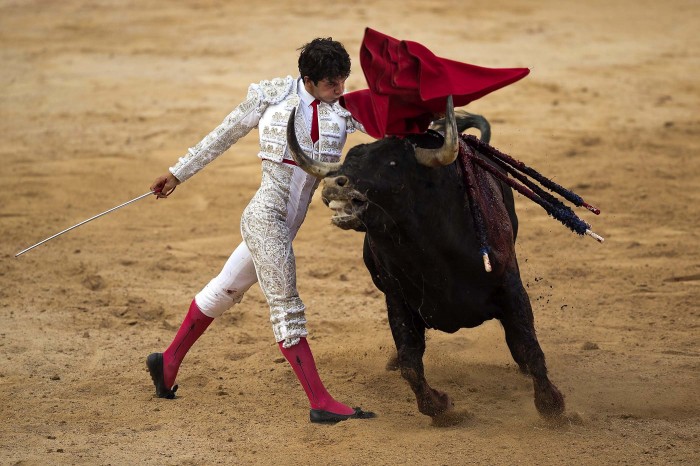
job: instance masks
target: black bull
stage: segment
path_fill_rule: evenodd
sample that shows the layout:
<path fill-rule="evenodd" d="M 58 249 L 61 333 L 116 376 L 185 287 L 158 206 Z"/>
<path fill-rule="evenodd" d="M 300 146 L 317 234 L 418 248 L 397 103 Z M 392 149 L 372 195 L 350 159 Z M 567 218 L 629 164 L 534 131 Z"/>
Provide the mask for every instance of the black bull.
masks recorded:
<path fill-rule="evenodd" d="M 376 286 L 385 294 L 390 326 L 397 349 L 399 368 L 415 394 L 420 412 L 430 416 L 441 415 L 451 409 L 452 403 L 448 395 L 429 386 L 424 375 L 425 329 L 432 328 L 451 333 L 461 328 L 472 328 L 494 317 L 501 322 L 511 354 L 521 371 L 533 377 L 535 406 L 543 416 L 556 417 L 564 412 L 564 397 L 548 378 L 544 355 L 536 337 L 532 308 L 521 280 L 514 245 L 517 233 L 517 220 L 511 188 L 484 171 L 477 177 L 476 200 L 484 217 L 484 225 L 489 242 L 492 273 L 485 272 L 461 165 L 456 161 L 457 126 L 450 99 L 448 103 L 444 144 L 436 149 L 417 148 L 410 140 L 391 137 L 353 147 L 348 153 L 343 163 L 329 164 L 310 159 L 301 151 L 295 134 L 292 115 L 288 129 L 289 146 L 298 165 L 319 178 L 324 178 L 323 200 L 336 212 L 332 222 L 341 228 L 366 232 L 364 244 L 364 261 Z"/>

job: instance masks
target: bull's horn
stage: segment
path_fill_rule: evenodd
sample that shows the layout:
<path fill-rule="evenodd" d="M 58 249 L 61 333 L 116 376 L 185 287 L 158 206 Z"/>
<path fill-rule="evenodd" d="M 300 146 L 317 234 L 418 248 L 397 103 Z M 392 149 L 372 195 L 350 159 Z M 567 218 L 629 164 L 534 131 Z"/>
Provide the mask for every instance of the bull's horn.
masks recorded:
<path fill-rule="evenodd" d="M 445 135 L 443 147 L 435 149 L 415 148 L 415 155 L 418 163 L 429 167 L 433 167 L 450 164 L 457 158 L 459 146 L 458 143 L 458 134 L 452 96 L 447 97 L 445 124 Z"/>
<path fill-rule="evenodd" d="M 296 109 L 293 109 L 290 115 L 287 126 L 287 140 L 290 151 L 294 160 L 300 168 L 311 175 L 321 179 L 325 178 L 330 172 L 340 170 L 342 163 L 331 163 L 314 160 L 306 155 L 299 145 L 296 135 L 295 126 L 294 122 L 295 118 Z"/>

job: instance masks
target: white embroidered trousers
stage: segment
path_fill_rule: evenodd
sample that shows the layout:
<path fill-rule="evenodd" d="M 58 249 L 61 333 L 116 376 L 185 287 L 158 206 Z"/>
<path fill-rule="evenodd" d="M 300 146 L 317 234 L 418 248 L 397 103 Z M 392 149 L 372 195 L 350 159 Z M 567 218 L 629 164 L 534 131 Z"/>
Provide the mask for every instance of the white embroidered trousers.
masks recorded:
<path fill-rule="evenodd" d="M 201 311 L 209 317 L 217 317 L 242 299 L 245 292 L 258 280 L 270 308 L 270 318 L 275 339 L 286 347 L 299 343 L 299 338 L 307 337 L 305 307 L 298 295 L 296 284 L 296 266 L 292 242 L 307 213 L 309 204 L 319 181 L 296 166 L 263 160 L 261 186 L 244 211 L 241 220 L 241 231 L 244 241 L 235 250 L 227 261 L 219 275 L 213 279 L 196 295 L 195 300 Z"/>

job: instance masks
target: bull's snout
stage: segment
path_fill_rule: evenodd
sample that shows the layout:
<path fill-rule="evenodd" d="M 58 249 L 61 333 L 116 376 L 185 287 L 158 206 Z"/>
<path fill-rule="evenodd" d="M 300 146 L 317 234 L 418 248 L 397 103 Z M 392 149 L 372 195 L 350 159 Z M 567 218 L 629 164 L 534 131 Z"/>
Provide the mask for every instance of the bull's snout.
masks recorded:
<path fill-rule="evenodd" d="M 343 189 L 348 185 L 349 181 L 347 177 L 342 175 L 340 176 L 332 177 L 328 177 L 323 180 L 324 186 L 322 193 L 322 199 L 325 205 L 329 206 L 330 201 L 342 197 L 342 193 Z"/>
<path fill-rule="evenodd" d="M 325 205 L 334 211 L 332 222 L 337 226 L 344 229 L 357 229 L 361 228 L 362 224 L 360 217 L 367 208 L 367 199 L 365 195 L 357 191 L 350 180 L 344 175 L 325 177 L 322 195 L 322 199 Z"/>

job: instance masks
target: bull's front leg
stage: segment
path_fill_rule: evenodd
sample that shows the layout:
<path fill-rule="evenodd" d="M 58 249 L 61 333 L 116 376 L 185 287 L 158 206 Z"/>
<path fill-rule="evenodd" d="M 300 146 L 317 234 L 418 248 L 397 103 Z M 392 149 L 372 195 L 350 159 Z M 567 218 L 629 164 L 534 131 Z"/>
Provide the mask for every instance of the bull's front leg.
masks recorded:
<path fill-rule="evenodd" d="M 549 380 L 544 354 L 536 337 L 533 314 L 529 298 L 517 273 L 510 273 L 506 278 L 503 288 L 499 294 L 502 307 L 502 313 L 500 320 L 503 326 L 508 345 L 514 359 L 523 372 L 530 374 L 533 378 L 535 405 L 540 414 L 547 417 L 557 417 L 564 413 L 565 408 L 564 397 L 555 385 Z"/>
<path fill-rule="evenodd" d="M 424 375 L 423 357 L 425 349 L 425 325 L 418 319 L 414 318 L 401 299 L 387 295 L 386 299 L 390 326 L 397 350 L 399 367 L 403 378 L 407 380 L 416 397 L 418 408 L 421 413 L 433 417 L 444 413 L 452 408 L 453 404 L 449 396 L 445 393 L 431 388 L 427 382 Z"/>

